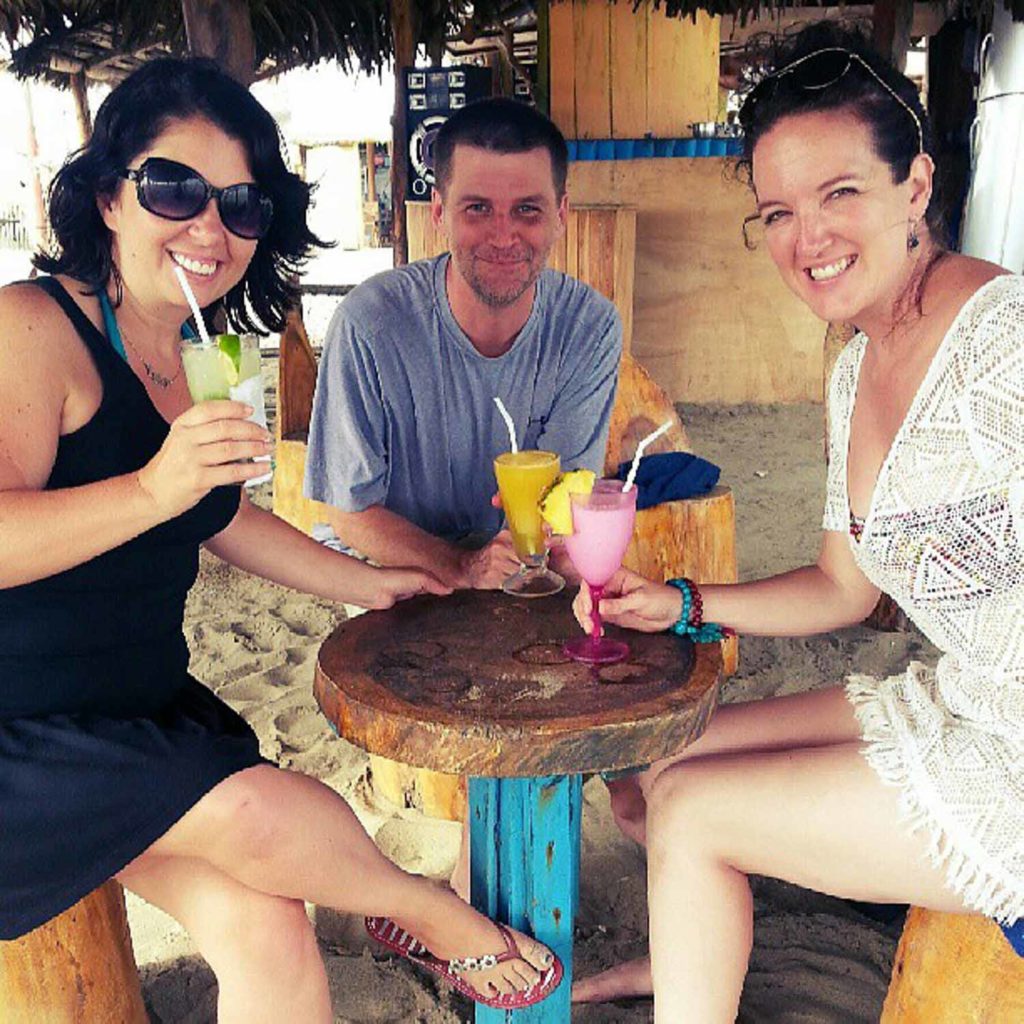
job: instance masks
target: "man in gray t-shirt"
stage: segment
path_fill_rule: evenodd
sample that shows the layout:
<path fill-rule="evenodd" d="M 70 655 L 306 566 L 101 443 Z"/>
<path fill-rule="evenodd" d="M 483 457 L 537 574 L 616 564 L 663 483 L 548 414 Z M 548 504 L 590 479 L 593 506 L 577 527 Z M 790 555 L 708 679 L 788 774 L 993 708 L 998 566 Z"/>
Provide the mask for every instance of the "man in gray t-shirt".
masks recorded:
<path fill-rule="evenodd" d="M 326 338 L 315 394 L 305 485 L 306 495 L 331 506 L 330 525 L 343 543 L 382 564 L 420 566 L 454 587 L 495 588 L 518 567 L 500 509 L 493 507 L 493 457 L 509 448 L 508 431 L 492 399 L 500 397 L 514 420 L 520 447 L 550 450 L 560 454 L 563 469 L 602 468 L 621 350 L 621 324 L 613 304 L 586 285 L 544 266 L 567 215 L 565 143 L 553 124 L 533 109 L 509 100 L 490 100 L 469 106 L 446 122 L 435 143 L 437 183 L 431 204 L 435 223 L 447 231 L 452 253 L 380 274 L 356 288 L 337 309 Z"/>

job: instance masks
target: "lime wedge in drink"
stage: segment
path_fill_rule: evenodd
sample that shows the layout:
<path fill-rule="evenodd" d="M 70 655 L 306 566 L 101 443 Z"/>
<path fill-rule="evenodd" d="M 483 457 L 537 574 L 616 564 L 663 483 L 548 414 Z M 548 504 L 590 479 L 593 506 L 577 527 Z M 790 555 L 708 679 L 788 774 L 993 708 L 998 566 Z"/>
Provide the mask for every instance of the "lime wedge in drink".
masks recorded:
<path fill-rule="evenodd" d="M 241 371 L 241 354 L 242 350 L 240 337 L 235 334 L 222 334 L 215 336 L 215 342 L 220 352 L 224 374 L 229 387 L 233 387 L 239 383 Z"/>

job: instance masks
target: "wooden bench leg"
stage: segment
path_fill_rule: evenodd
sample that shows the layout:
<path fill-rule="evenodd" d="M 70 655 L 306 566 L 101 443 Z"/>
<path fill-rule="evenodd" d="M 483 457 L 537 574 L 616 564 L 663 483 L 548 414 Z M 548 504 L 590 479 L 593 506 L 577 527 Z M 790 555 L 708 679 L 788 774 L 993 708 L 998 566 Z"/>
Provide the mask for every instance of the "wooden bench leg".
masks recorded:
<path fill-rule="evenodd" d="M 144 1006 L 128 928 L 123 890 L 113 879 L 58 916 L 17 940 L 0 942 L 0 1018 L 4 1024 L 145 1024 L 149 1019 Z"/>
<path fill-rule="evenodd" d="M 891 980 L 879 1024 L 1020 1024 L 1024 1019 L 1024 959 L 1015 952 L 996 923 L 979 915 L 938 913 L 913 907 L 908 914 L 894 963 Z"/>

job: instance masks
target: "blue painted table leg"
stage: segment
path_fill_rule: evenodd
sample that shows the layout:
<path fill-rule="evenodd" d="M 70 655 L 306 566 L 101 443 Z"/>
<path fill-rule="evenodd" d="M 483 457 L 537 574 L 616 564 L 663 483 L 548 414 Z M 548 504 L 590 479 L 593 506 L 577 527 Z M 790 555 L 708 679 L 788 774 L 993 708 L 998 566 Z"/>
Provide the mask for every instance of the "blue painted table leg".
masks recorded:
<path fill-rule="evenodd" d="M 567 1024 L 570 1020 L 570 993 L 572 978 L 572 942 L 578 895 L 582 776 L 514 779 L 469 779 L 469 797 L 471 860 L 471 896 L 474 907 L 540 939 L 561 958 L 566 973 L 558 990 L 544 1002 L 525 1010 L 508 1012 L 477 1005 L 475 1024 Z"/>

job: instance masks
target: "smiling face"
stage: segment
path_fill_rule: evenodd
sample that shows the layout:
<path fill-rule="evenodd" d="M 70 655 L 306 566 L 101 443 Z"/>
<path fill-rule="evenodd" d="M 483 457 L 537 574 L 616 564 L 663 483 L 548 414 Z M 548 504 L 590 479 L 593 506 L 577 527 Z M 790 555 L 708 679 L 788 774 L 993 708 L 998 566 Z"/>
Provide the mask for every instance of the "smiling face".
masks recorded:
<path fill-rule="evenodd" d="M 932 163 L 926 155 L 915 158 L 906 181 L 894 184 L 889 166 L 876 156 L 870 130 L 858 117 L 844 110 L 793 115 L 779 121 L 757 141 L 753 154 L 753 181 L 764 235 L 770 255 L 790 289 L 824 320 L 853 322 L 865 330 L 890 327 L 895 306 L 906 289 L 922 250 L 908 252 L 908 227 L 923 220 L 931 192 Z M 917 229 L 923 240 L 928 236 L 923 222 Z"/>
<path fill-rule="evenodd" d="M 112 235 L 112 257 L 123 278 L 125 289 L 137 302 L 156 311 L 170 306 L 183 320 L 189 308 L 174 272 L 176 266 L 182 267 L 201 307 L 223 296 L 242 279 L 256 250 L 257 241 L 243 239 L 229 232 L 223 225 L 213 198 L 200 213 L 186 221 L 172 221 L 148 212 L 139 204 L 134 183 L 125 180 L 111 198 L 99 200 L 100 212 Z M 148 157 L 162 157 L 187 165 L 216 187 L 254 181 L 244 146 L 205 118 L 195 117 L 172 121 L 162 133 L 129 163 L 137 170 Z"/>
<path fill-rule="evenodd" d="M 550 154 L 542 147 L 518 153 L 499 153 L 473 146 L 460 144 L 455 147 L 449 180 L 443 197 L 435 190 L 432 203 L 434 220 L 448 234 L 454 269 L 484 305 L 498 309 L 511 306 L 531 289 L 544 267 L 553 244 L 565 225 L 567 199 L 556 195 Z"/>

